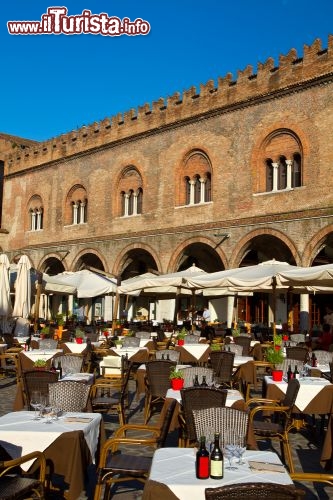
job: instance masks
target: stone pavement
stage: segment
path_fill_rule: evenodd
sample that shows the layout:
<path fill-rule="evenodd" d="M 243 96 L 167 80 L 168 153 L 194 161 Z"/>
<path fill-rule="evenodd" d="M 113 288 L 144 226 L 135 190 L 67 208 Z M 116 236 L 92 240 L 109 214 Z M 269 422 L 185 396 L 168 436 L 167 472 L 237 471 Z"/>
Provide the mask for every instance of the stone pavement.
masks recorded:
<path fill-rule="evenodd" d="M 321 447 L 324 435 L 321 429 L 321 420 L 317 418 L 315 427 L 311 426 L 306 430 L 289 434 L 290 438 L 296 471 L 311 472 L 324 472 L 319 463 Z M 15 380 L 10 378 L 0 378 L 0 416 L 13 410 L 13 404 L 15 393 Z M 333 499 L 333 487 L 325 486 L 319 483 L 314 486 L 311 482 L 303 485 L 306 490 L 305 500 L 326 500 Z M 142 484 L 130 483 L 127 485 L 120 485 L 114 495 L 115 500 L 140 500 L 142 495 Z M 130 386 L 131 402 L 129 414 L 129 423 L 143 423 L 143 397 L 138 401 L 134 400 L 135 390 L 135 386 L 132 380 Z M 104 418 L 107 437 L 111 436 L 118 423 L 116 418 L 112 416 L 105 416 Z M 177 433 L 174 432 L 169 434 L 167 445 L 172 446 L 177 446 Z M 159 413 L 155 413 L 150 422 L 151 426 L 156 423 Z M 90 499 L 84 491 L 77 500 L 85 500 Z M 265 449 L 269 447 L 267 443 L 260 443 L 260 448 Z M 58 496 L 52 495 L 52 500 L 63 500 Z M 138 453 L 138 447 L 133 447 L 133 452 Z M 275 448 L 277 452 L 280 448 Z M 147 453 L 146 447 L 144 452 Z"/>

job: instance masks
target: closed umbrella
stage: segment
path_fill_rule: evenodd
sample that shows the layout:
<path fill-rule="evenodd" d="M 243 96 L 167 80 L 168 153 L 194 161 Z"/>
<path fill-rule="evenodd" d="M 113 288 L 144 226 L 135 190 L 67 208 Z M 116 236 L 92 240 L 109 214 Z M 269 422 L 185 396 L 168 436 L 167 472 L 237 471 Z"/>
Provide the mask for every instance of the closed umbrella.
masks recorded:
<path fill-rule="evenodd" d="M 18 317 L 27 318 L 30 313 L 31 303 L 31 277 L 30 273 L 31 265 L 27 255 L 22 255 L 17 265 L 18 269 L 17 274 L 17 278 L 15 284 L 15 299 L 13 311 L 13 317 Z"/>
<path fill-rule="evenodd" d="M 7 319 L 11 314 L 12 309 L 10 297 L 9 271 L 10 266 L 8 258 L 6 254 L 1 254 L 0 257 L 0 314 L 2 331 L 4 332 L 6 328 Z"/>

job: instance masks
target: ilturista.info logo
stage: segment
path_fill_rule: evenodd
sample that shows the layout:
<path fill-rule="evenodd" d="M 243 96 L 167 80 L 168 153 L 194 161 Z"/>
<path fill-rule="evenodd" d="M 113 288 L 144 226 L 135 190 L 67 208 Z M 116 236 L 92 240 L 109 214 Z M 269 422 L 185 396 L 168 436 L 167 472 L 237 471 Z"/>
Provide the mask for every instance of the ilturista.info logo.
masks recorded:
<path fill-rule="evenodd" d="M 151 27 L 148 21 L 138 18 L 132 21 L 126 17 L 122 19 L 114 16 L 110 16 L 106 13 L 93 14 L 89 9 L 84 9 L 80 15 L 68 15 L 68 9 L 65 7 L 49 7 L 46 13 L 42 15 L 40 21 L 8 21 L 7 26 L 9 34 L 16 35 L 49 35 L 53 34 L 57 35 L 62 34 L 69 35 L 88 34 L 108 36 L 118 36 L 125 35 L 130 36 L 147 35 L 150 31 Z"/>

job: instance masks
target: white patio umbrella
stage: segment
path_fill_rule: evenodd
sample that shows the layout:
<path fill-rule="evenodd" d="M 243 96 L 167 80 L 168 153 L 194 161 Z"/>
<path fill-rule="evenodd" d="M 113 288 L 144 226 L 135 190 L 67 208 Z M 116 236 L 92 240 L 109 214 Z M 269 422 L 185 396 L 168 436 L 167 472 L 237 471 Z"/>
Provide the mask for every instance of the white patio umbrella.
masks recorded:
<path fill-rule="evenodd" d="M 117 281 L 104 275 L 100 275 L 94 272 L 85 269 L 77 272 L 70 272 L 66 271 L 57 275 L 47 278 L 48 283 L 45 288 L 49 290 L 56 285 L 63 285 L 73 287 L 76 291 L 78 298 L 90 298 L 107 294 L 116 293 L 117 289 Z"/>
<path fill-rule="evenodd" d="M 9 273 L 10 266 L 8 258 L 6 254 L 1 254 L 0 257 L 0 309 L 1 327 L 3 332 L 5 332 L 7 319 L 11 315 L 12 309 L 10 296 L 10 292 Z"/>
<path fill-rule="evenodd" d="M 18 317 L 27 318 L 30 313 L 31 305 L 31 276 L 30 272 L 31 266 L 29 259 L 26 255 L 22 255 L 18 263 L 17 267 L 18 269 L 17 273 L 17 277 L 14 285 L 15 289 L 15 299 L 14 306 L 12 314 L 13 317 Z"/>

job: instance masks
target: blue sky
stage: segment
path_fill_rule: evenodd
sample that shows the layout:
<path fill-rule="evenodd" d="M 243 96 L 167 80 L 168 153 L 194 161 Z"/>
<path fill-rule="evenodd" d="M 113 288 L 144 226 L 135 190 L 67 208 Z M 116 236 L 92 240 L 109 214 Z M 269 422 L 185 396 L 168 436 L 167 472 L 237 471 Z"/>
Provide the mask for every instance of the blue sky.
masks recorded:
<path fill-rule="evenodd" d="M 279 55 L 288 53 L 291 48 L 296 48 L 301 57 L 304 44 L 311 45 L 316 38 L 322 39 L 323 47 L 327 47 L 328 35 L 333 33 L 333 0 L 211 0 L 206 3 L 201 0 L 69 0 L 63 2 L 38 0 L 12 0 L 1 4 L 0 25 L 1 63 L 2 70 L 1 83 L 0 132 L 42 141 L 102 119 L 187 89 L 231 72 L 237 78 L 237 72 L 252 64 L 256 73 L 257 64 L 273 57 L 277 66 Z M 148 21 L 151 27 L 149 35 L 111 37 L 99 35 L 9 35 L 6 21 L 21 20 L 40 20 L 50 6 L 66 6 L 70 15 L 80 15 L 85 8 L 96 14 L 103 12 L 121 19 L 126 17 L 133 21 L 138 18 Z"/>

